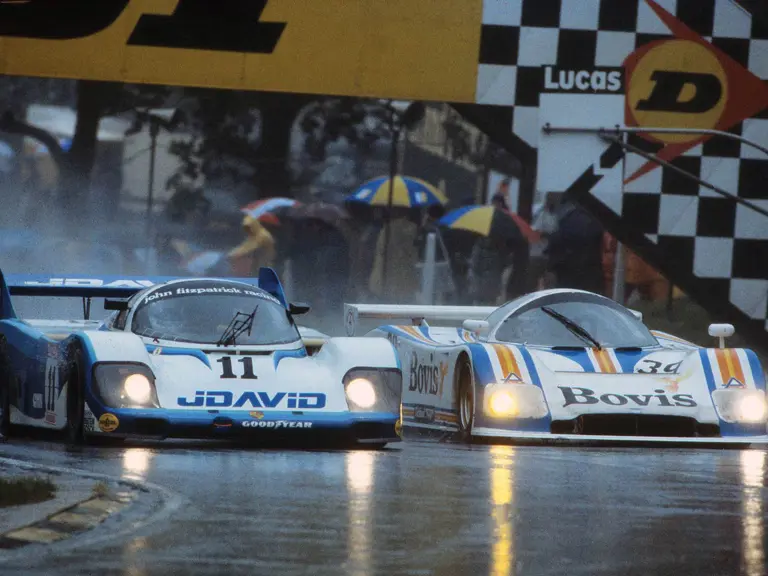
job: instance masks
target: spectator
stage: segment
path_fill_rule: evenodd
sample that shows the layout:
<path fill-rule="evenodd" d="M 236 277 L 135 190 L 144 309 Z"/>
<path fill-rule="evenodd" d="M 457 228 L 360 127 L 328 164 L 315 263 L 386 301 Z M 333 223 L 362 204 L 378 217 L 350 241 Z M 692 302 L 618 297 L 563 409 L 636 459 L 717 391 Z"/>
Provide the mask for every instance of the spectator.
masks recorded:
<path fill-rule="evenodd" d="M 546 252 L 549 237 L 556 232 L 558 226 L 557 215 L 557 194 L 548 192 L 545 197 L 544 203 L 534 215 L 532 228 L 541 234 L 541 241 L 530 244 L 530 271 L 535 283 L 536 289 L 544 289 L 554 287 L 554 279 L 549 269 Z"/>
<path fill-rule="evenodd" d="M 497 208 L 502 210 L 511 211 L 508 203 L 510 180 L 506 178 L 501 181 L 497 188 L 497 190 L 494 194 L 491 200 L 491 204 Z"/>
<path fill-rule="evenodd" d="M 273 266 L 276 249 L 276 243 L 272 235 L 257 219 L 247 216 L 243 219 L 243 228 L 246 234 L 246 239 L 238 246 L 229 252 L 228 257 L 232 263 L 232 267 L 236 274 L 246 276 L 258 276 L 259 267 Z"/>
<path fill-rule="evenodd" d="M 421 261 L 423 261 L 427 235 L 430 233 L 436 233 L 438 237 L 438 242 L 442 242 L 440 231 L 437 224 L 440 218 L 444 215 L 445 211 L 444 207 L 440 205 L 433 205 L 427 207 L 421 219 L 421 225 L 418 232 L 417 241 Z"/>
<path fill-rule="evenodd" d="M 557 286 L 561 288 L 571 288 L 603 293 L 604 281 L 602 265 L 603 239 L 603 229 L 586 211 L 567 200 L 560 206 L 557 231 L 550 236 L 546 252 L 550 266 L 555 275 Z"/>
<path fill-rule="evenodd" d="M 498 303 L 502 290 L 502 280 L 507 261 L 507 247 L 504 242 L 488 237 L 483 237 L 475 242 L 469 260 L 468 282 L 470 298 L 474 305 L 494 305 Z"/>
<path fill-rule="evenodd" d="M 528 243 L 524 241 L 516 241 L 508 244 L 509 256 L 509 266 L 512 268 L 507 277 L 506 288 L 503 300 L 507 301 L 516 298 L 525 294 L 529 291 L 529 280 L 531 276 L 530 247 Z"/>
<path fill-rule="evenodd" d="M 628 300 L 633 297 L 648 301 L 653 300 L 662 300 L 667 296 L 669 289 L 669 283 L 662 275 L 633 252 L 625 247 L 625 298 Z"/>
<path fill-rule="evenodd" d="M 603 234 L 602 251 L 602 262 L 605 286 L 605 290 L 604 294 L 612 297 L 616 262 L 616 257 L 618 244 L 616 238 L 607 232 Z"/>

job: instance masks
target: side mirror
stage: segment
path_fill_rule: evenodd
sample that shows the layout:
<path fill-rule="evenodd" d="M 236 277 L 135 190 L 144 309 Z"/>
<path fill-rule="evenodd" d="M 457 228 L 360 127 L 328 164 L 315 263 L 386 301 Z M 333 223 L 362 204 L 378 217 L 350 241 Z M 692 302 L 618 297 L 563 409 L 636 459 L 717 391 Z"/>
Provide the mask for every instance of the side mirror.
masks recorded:
<path fill-rule="evenodd" d="M 290 303 L 288 309 L 289 313 L 293 316 L 303 315 L 310 311 L 310 306 L 305 303 Z"/>
<path fill-rule="evenodd" d="M 488 322 L 484 320 L 465 320 L 461 326 L 466 330 L 476 334 L 479 336 L 483 336 L 487 335 L 490 329 L 490 326 Z"/>
<path fill-rule="evenodd" d="M 729 324 L 711 324 L 708 328 L 708 332 L 711 337 L 718 338 L 719 342 L 719 347 L 724 349 L 725 345 L 725 339 L 734 335 L 735 329 L 733 325 Z"/>
<path fill-rule="evenodd" d="M 128 300 L 113 300 L 105 299 L 104 306 L 104 310 L 119 311 L 123 311 L 128 309 Z"/>

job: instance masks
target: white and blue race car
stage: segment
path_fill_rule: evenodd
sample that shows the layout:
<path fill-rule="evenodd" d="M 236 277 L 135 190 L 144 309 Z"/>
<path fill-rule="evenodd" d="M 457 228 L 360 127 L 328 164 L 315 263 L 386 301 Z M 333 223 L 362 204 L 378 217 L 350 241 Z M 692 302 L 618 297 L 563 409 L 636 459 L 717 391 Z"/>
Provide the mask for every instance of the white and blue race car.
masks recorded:
<path fill-rule="evenodd" d="M 708 333 L 720 339 L 720 348 L 704 348 L 665 333 L 649 331 L 639 314 L 601 295 L 576 290 L 556 289 L 529 294 L 499 307 L 441 306 L 345 305 L 347 333 L 352 337 L 362 320 L 402 319 L 411 325 L 383 325 L 368 332 L 365 336 L 390 338 L 396 348 L 403 364 L 403 429 L 410 434 L 446 434 L 469 440 L 491 439 L 518 442 L 628 444 L 638 443 L 739 445 L 768 444 L 765 373 L 756 354 L 748 349 L 725 349 L 723 340 L 733 334 L 733 325 L 712 324 Z M 455 326 L 430 326 L 427 322 L 441 322 Z"/>
<path fill-rule="evenodd" d="M 310 330 L 305 344 L 293 317 L 309 310 L 306 305 L 288 303 L 274 270 L 262 268 L 258 279 L 178 279 L 58 278 L 0 275 L 0 431 L 8 436 L 21 426 L 55 430 L 75 444 L 94 437 L 203 438 L 243 437 L 258 442 L 284 439 L 362 445 L 379 447 L 399 439 L 402 370 L 390 342 L 380 339 L 327 338 Z M 25 320 L 17 316 L 10 296 L 82 297 L 86 319 L 67 321 Z M 89 320 L 91 298 L 105 298 L 105 308 L 113 312 L 103 321 Z"/>

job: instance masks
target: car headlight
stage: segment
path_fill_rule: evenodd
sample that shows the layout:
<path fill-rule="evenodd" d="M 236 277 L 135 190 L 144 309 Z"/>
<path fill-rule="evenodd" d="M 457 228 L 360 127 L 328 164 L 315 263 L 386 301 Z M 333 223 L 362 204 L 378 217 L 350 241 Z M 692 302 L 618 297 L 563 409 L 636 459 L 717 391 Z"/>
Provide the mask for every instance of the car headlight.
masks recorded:
<path fill-rule="evenodd" d="M 349 400 L 350 400 L 358 406 L 365 409 L 371 408 L 376 402 L 376 394 L 374 386 L 372 382 L 365 378 L 356 378 L 347 385 L 346 393 Z"/>
<path fill-rule="evenodd" d="M 399 414 L 402 389 L 402 375 L 399 369 L 370 369 L 354 369 L 348 372 L 343 381 L 349 409 L 354 412 L 391 412 Z"/>
<path fill-rule="evenodd" d="M 731 423 L 752 424 L 765 422 L 768 418 L 768 408 L 764 391 L 756 389 L 720 389 L 712 392 L 712 398 L 720 418 L 724 421 Z"/>
<path fill-rule="evenodd" d="M 153 388 L 151 383 L 145 375 L 137 373 L 126 376 L 123 387 L 126 397 L 130 400 L 139 404 L 145 404 L 151 400 Z"/>
<path fill-rule="evenodd" d="M 106 406 L 113 408 L 140 408 L 159 407 L 153 374 L 149 367 L 142 364 L 112 363 L 98 363 L 94 369 L 93 391 Z"/>
<path fill-rule="evenodd" d="M 742 422 L 755 423 L 765 421 L 768 411 L 766 404 L 765 399 L 754 395 L 748 395 L 738 400 L 735 411 Z"/>
<path fill-rule="evenodd" d="M 519 418 L 523 419 L 540 418 L 544 417 L 549 413 L 543 393 L 540 387 L 528 384 L 514 384 L 497 383 L 486 386 L 484 394 L 484 412 L 492 418 L 507 419 Z"/>
<path fill-rule="evenodd" d="M 490 414 L 495 417 L 511 417 L 515 416 L 517 403 L 514 396 L 511 391 L 504 389 L 499 389 L 492 392 L 489 397 L 488 406 Z"/>

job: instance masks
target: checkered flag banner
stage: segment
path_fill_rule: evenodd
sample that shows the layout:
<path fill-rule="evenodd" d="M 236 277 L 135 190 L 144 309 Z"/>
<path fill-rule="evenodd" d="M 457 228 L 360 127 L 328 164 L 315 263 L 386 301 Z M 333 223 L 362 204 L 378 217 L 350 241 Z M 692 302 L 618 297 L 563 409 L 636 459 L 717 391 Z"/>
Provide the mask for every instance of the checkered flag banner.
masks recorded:
<path fill-rule="evenodd" d="M 485 0 L 475 103 L 490 106 L 498 119 L 509 123 L 512 133 L 537 152 L 537 188 L 541 191 L 568 191 L 588 207 L 610 231 L 712 312 L 729 317 L 742 331 L 768 346 L 768 84 L 768 26 L 733 0 Z"/>

